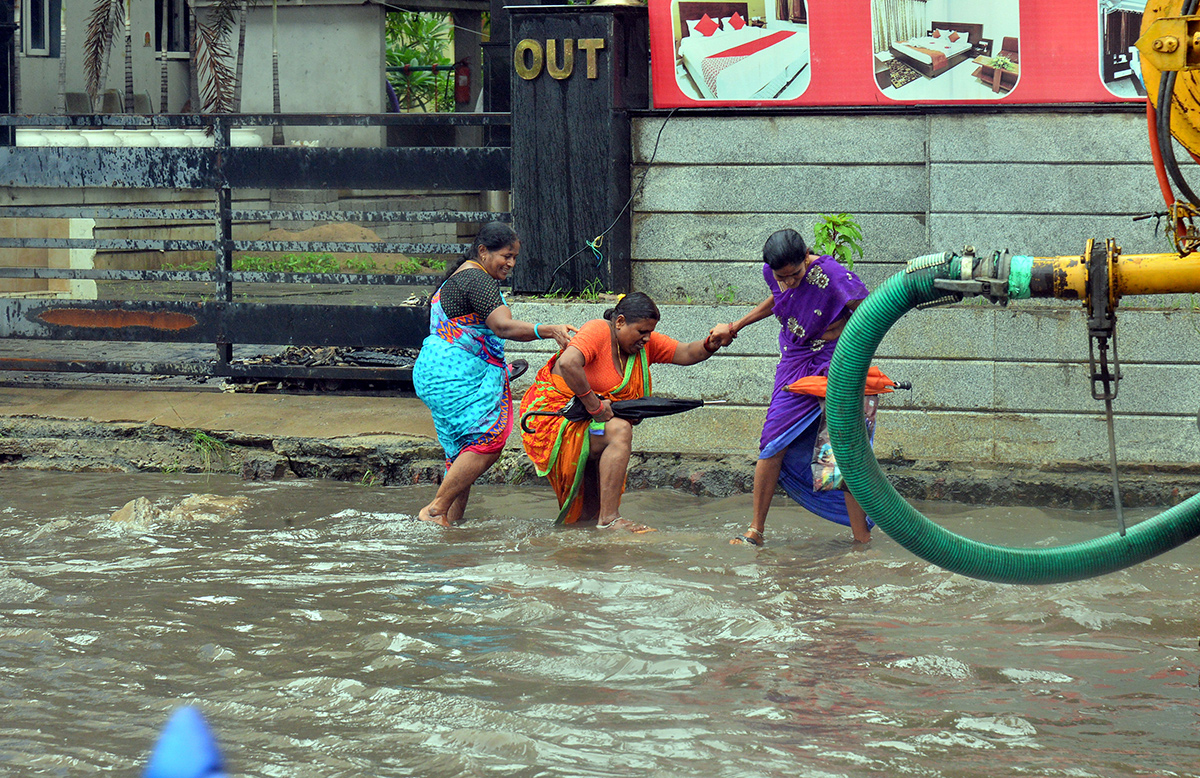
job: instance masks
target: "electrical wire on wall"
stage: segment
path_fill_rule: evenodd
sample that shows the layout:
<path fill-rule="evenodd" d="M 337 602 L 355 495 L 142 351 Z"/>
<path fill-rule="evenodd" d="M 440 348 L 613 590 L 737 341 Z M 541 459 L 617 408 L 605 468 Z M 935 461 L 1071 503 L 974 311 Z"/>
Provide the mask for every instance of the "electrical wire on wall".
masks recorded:
<path fill-rule="evenodd" d="M 604 239 L 630 207 L 633 201 L 642 189 L 646 178 L 655 160 L 663 130 L 679 108 L 673 108 L 664 120 L 658 131 L 652 153 L 640 178 L 637 185 L 626 202 L 612 221 L 602 232 L 593 239 L 585 241 L 585 245 L 568 256 L 550 272 L 551 281 L 549 287 L 541 292 L 548 295 L 556 286 L 554 278 L 571 260 L 589 250 L 593 252 L 596 268 L 601 267 L 604 260 L 602 249 Z"/>

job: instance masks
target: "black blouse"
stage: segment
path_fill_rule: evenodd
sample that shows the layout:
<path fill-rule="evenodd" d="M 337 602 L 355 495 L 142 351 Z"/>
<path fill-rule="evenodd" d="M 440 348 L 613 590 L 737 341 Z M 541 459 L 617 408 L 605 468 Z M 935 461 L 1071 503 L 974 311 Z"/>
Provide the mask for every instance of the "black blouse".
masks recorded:
<path fill-rule="evenodd" d="M 441 287 L 440 300 L 447 317 L 452 319 L 475 313 L 485 319 L 496 309 L 505 304 L 502 298 L 498 281 L 481 268 L 470 267 L 452 274 Z"/>

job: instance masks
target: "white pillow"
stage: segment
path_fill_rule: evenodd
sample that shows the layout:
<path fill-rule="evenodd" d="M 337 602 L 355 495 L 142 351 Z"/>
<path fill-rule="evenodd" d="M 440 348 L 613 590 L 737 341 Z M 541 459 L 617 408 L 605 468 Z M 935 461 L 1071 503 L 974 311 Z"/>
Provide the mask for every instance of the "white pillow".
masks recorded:
<path fill-rule="evenodd" d="M 700 21 L 700 18 L 695 20 L 685 20 L 688 29 L 689 35 L 701 36 L 701 33 L 697 32 L 695 28 Z"/>

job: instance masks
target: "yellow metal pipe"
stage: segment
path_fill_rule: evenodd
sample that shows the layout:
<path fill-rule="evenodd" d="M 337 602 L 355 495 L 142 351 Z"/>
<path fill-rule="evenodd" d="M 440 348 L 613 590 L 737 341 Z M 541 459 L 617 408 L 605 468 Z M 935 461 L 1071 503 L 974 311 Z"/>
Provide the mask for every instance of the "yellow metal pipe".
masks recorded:
<path fill-rule="evenodd" d="M 1174 253 L 1117 255 L 1114 262 L 1110 254 L 1108 265 L 1114 270 L 1110 285 L 1113 305 L 1123 296 L 1200 292 L 1200 252 L 1181 257 Z M 1051 297 L 1067 300 L 1086 300 L 1088 293 L 1088 268 L 1084 256 L 1033 257 L 1031 291 L 1033 297 Z"/>
<path fill-rule="evenodd" d="M 1033 257 L 1031 289 L 1033 297 L 1050 297 L 1069 300 L 1084 300 L 1087 296 L 1087 265 L 1079 255 L 1065 257 Z"/>
<path fill-rule="evenodd" d="M 1193 253 L 1183 257 L 1173 253 L 1163 254 L 1119 255 L 1116 262 L 1116 278 L 1111 282 L 1117 296 L 1200 292 L 1200 254 Z"/>

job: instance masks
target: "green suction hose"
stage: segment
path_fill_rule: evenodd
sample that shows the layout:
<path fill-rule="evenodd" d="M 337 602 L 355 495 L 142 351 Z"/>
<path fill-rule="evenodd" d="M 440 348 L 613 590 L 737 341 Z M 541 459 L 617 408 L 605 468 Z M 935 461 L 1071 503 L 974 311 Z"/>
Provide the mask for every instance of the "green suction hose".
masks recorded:
<path fill-rule="evenodd" d="M 908 310 L 941 297 L 946 293 L 934 287 L 935 278 L 957 279 L 955 263 L 945 254 L 914 259 L 908 267 L 918 269 L 889 278 L 859 306 L 840 337 L 830 366 L 826 408 L 830 435 L 840 469 L 849 488 L 863 508 L 888 535 L 917 556 L 953 572 L 980 579 L 1012 584 L 1049 584 L 1095 577 L 1137 564 L 1172 549 L 1200 535 L 1200 494 L 1128 529 L 1124 537 L 1115 532 L 1102 538 L 1055 548 L 1014 548 L 977 542 L 943 529 L 908 504 L 886 479 L 868 441 L 862 415 L 862 396 L 869 364 L 884 335 Z"/>

